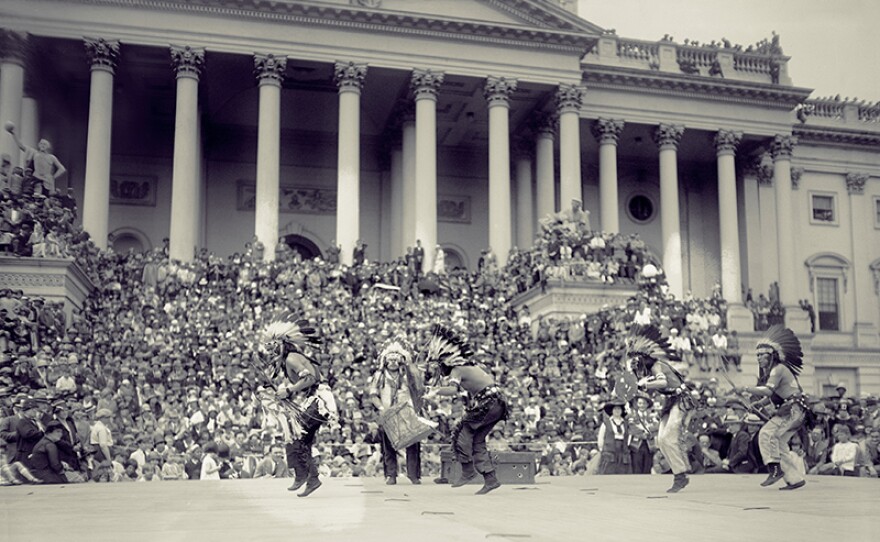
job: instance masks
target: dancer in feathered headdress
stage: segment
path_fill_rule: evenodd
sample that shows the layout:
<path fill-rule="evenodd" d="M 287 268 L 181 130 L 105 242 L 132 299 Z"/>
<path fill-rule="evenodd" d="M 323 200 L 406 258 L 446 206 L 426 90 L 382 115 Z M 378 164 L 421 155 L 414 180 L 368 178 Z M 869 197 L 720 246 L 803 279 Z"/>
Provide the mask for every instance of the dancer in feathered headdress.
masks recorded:
<path fill-rule="evenodd" d="M 317 329 L 304 319 L 274 321 L 267 325 L 261 333 L 260 356 L 269 372 L 259 371 L 265 378 L 267 386 L 275 392 L 273 396 L 265 396 L 262 401 L 267 418 L 271 419 L 282 432 L 287 442 L 287 453 L 295 470 L 295 480 L 289 490 L 294 491 L 305 485 L 305 489 L 298 495 L 303 497 L 309 495 L 321 485 L 312 452 L 316 434 L 324 422 L 334 420 L 338 417 L 336 402 L 328 385 L 322 381 L 322 376 L 314 359 L 309 356 L 307 347 L 314 347 L 321 344 Z"/>
<path fill-rule="evenodd" d="M 380 418 L 396 407 L 405 404 L 413 408 L 406 411 L 414 416 L 421 412 L 422 398 L 424 394 L 424 376 L 414 362 L 410 350 L 404 341 L 395 339 L 385 344 L 377 359 L 378 364 L 371 379 L 369 393 L 371 402 L 380 414 Z M 387 485 L 395 485 L 398 473 L 398 461 L 397 452 L 384 427 L 380 426 L 382 462 Z M 419 441 L 405 447 L 407 476 L 413 484 L 419 484 L 421 476 L 421 447 Z"/>
<path fill-rule="evenodd" d="M 432 388 L 428 395 L 459 395 L 459 387 L 468 393 L 468 403 L 463 417 L 453 431 L 453 447 L 462 471 L 461 478 L 451 484 L 453 488 L 461 487 L 475 479 L 478 473 L 484 477 L 484 485 L 476 494 L 482 495 L 500 487 L 493 465 L 487 450 L 486 439 L 496 424 L 507 417 L 508 405 L 499 387 L 495 385 L 493 377 L 473 362 L 473 349 L 453 331 L 441 325 L 435 324 L 426 348 L 426 358 L 429 372 L 435 373 L 434 383 L 444 377 L 455 386 L 440 386 Z"/>
<path fill-rule="evenodd" d="M 686 474 L 690 466 L 683 445 L 687 428 L 686 420 L 688 413 L 694 406 L 690 394 L 690 386 L 686 383 L 684 378 L 669 362 L 676 359 L 669 341 L 655 326 L 636 326 L 631 327 L 630 334 L 625 341 L 626 350 L 625 354 L 626 368 L 638 378 L 637 387 L 641 390 L 658 392 L 666 398 L 661 411 L 657 437 L 658 447 L 666 459 L 674 475 L 674 484 L 667 492 L 676 493 L 690 483 Z"/>
<path fill-rule="evenodd" d="M 789 441 L 802 425 L 809 410 L 801 387 L 797 378 L 803 367 L 803 353 L 800 342 L 793 331 L 781 325 L 775 325 L 770 327 L 756 344 L 756 351 L 759 367 L 758 385 L 741 388 L 746 392 L 764 397 L 761 402 L 772 402 L 777 409 L 774 415 L 759 431 L 759 445 L 762 457 L 770 473 L 761 486 L 769 486 L 784 478 L 787 484 L 781 490 L 791 490 L 805 486 L 805 479 L 788 457 L 789 451 Z"/>

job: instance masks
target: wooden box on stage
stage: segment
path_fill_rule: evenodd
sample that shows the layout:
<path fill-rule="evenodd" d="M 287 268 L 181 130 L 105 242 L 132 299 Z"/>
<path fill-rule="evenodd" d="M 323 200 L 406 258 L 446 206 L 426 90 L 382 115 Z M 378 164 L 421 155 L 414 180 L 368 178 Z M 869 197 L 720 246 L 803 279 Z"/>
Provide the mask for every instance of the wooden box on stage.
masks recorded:
<path fill-rule="evenodd" d="M 537 467 L 538 455 L 530 452 L 490 452 L 490 456 L 495 467 L 498 480 L 503 484 L 534 484 Z M 441 477 L 453 482 L 459 479 L 461 475 L 461 467 L 455 459 L 455 454 L 450 450 L 443 450 L 441 454 Z M 482 476 L 477 476 L 471 483 L 476 484 L 483 484 Z"/>

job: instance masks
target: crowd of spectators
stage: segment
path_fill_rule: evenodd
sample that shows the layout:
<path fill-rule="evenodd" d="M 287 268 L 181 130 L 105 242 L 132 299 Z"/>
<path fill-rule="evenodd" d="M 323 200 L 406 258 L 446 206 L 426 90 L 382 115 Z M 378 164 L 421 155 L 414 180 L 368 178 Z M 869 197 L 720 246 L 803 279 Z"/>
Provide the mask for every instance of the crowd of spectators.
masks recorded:
<path fill-rule="evenodd" d="M 508 302 L 521 291 L 521 278 L 536 275 L 522 264 L 523 253 L 513 254 L 510 266 L 499 269 L 490 255 L 474 274 L 464 270 L 422 274 L 407 258 L 385 263 L 362 259 L 352 267 L 318 258 L 305 261 L 282 244 L 274 262 L 263 262 L 262 245 L 256 240 L 226 259 L 202 249 L 190 263 L 168 259 L 166 245 L 144 253 L 99 252 L 84 238 L 85 249 L 70 252 L 95 278 L 96 287 L 80 313 L 68 323 L 61 308 L 10 290 L 0 291 L 3 331 L 0 337 L 0 395 L 5 409 L 0 427 L 6 458 L 3 474 L 4 483 L 25 483 L 44 478 L 31 472 L 61 471 L 68 481 L 112 481 L 235 478 L 289 475 L 281 433 L 263 415 L 258 397 L 259 331 L 266 323 L 289 314 L 309 316 L 324 337 L 324 345 L 312 353 L 340 403 L 340 423 L 322 431 L 317 448 L 321 472 L 333 476 L 373 476 L 381 469 L 375 412 L 368 401 L 368 382 L 383 342 L 400 337 L 418 350 L 431 323 L 444 322 L 468 337 L 477 355 L 509 395 L 513 415 L 488 439 L 494 449 L 529 450 L 540 455 L 542 475 L 598 472 L 597 436 L 606 416 L 602 408 L 612 396 L 613 374 L 619 367 L 624 332 L 633 324 L 654 323 L 676 337 L 682 370 L 692 375 L 738 366 L 736 351 L 725 331 L 725 304 L 718 293 L 707 299 L 675 299 L 637 238 L 588 233 L 579 221 L 548 224 L 537 245 L 528 252 L 532 267 L 563 261 L 562 253 L 590 255 L 608 270 L 610 259 L 635 264 L 635 274 L 608 273 L 607 277 L 630 280 L 638 292 L 627 303 L 574 319 L 542 318 L 534 322 L 526 307 L 518 311 Z M 439 473 L 440 452 L 464 406 L 448 398 L 427 402 L 428 414 L 440 427 L 424 444 L 423 473 Z M 719 432 L 723 397 L 710 376 L 697 391 L 705 407 L 695 419 L 695 434 Z M 850 404 L 848 412 L 862 423 L 848 424 L 856 437 L 878 426 L 876 404 Z M 663 472 L 663 460 L 657 457 L 653 470 Z M 844 401 L 828 403 L 838 413 Z M 43 459 L 34 467 L 35 448 Z"/>

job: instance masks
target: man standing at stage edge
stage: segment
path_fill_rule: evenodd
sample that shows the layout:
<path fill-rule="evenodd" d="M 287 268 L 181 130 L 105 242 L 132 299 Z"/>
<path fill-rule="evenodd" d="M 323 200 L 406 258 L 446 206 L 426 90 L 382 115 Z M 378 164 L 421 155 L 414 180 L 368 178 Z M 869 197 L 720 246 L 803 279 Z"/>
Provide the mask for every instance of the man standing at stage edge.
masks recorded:
<path fill-rule="evenodd" d="M 486 439 L 496 424 L 508 416 L 507 402 L 491 376 L 471 360 L 473 352 L 469 345 L 458 337 L 450 330 L 440 325 L 434 325 L 427 350 L 428 375 L 435 384 L 445 378 L 452 386 L 432 387 L 427 396 L 435 394 L 446 395 L 457 395 L 460 387 L 468 393 L 468 403 L 462 419 L 453 432 L 453 447 L 462 471 L 461 479 L 451 484 L 453 488 L 464 486 L 476 477 L 478 473 L 484 477 L 484 486 L 475 494 L 482 495 L 500 487 L 486 444 Z"/>
<path fill-rule="evenodd" d="M 424 378 L 413 362 L 410 352 L 401 341 L 393 340 L 385 345 L 378 358 L 378 367 L 372 378 L 369 390 L 370 400 L 380 414 L 393 406 L 408 402 L 418 414 L 420 410 L 421 396 L 424 391 Z M 383 468 L 387 485 L 395 485 L 398 473 L 398 460 L 397 453 L 384 429 L 380 428 Z M 406 462 L 407 476 L 413 484 L 420 484 L 421 472 L 421 444 L 417 442 L 406 447 Z"/>

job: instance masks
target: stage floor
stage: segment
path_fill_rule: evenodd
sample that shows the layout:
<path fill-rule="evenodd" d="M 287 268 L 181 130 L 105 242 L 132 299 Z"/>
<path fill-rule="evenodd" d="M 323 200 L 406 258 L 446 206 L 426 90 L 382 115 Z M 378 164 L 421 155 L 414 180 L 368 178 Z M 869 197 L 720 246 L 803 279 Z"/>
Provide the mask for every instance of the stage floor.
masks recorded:
<path fill-rule="evenodd" d="M 654 542 L 707 541 L 763 542 L 814 541 L 880 541 L 880 482 L 874 478 L 808 477 L 807 487 L 790 492 L 758 486 L 764 475 L 692 475 L 690 485 L 678 495 L 666 495 L 672 476 L 635 476 L 541 477 L 536 485 L 506 485 L 486 496 L 472 495 L 479 486 L 452 487 L 429 483 L 414 487 L 404 478 L 397 486 L 387 486 L 378 478 L 331 478 L 307 499 L 285 490 L 292 480 L 246 480 L 0 487 L 0 540 L 17 542 L 59 540 L 74 542 L 123 541 L 323 541 L 464 541 L 489 540 Z"/>

